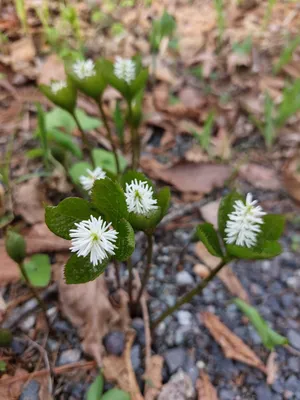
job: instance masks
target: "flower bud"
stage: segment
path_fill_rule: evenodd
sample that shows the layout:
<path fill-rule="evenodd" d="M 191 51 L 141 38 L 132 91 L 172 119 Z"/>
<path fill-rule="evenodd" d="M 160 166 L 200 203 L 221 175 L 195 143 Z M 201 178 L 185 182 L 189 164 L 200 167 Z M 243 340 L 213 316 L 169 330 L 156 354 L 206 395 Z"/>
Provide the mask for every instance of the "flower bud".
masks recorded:
<path fill-rule="evenodd" d="M 15 261 L 17 263 L 22 263 L 26 256 L 26 244 L 24 239 L 21 235 L 16 232 L 12 231 L 8 231 L 6 238 L 5 244 L 7 253 L 11 259 Z"/>

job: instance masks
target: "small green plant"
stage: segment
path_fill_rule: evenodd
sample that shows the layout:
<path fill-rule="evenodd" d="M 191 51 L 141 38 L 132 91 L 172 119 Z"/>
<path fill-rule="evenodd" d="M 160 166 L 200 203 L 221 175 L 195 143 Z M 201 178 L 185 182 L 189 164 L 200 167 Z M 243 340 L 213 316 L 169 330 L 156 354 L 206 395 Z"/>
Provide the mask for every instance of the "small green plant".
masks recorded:
<path fill-rule="evenodd" d="M 232 48 L 233 52 L 237 53 L 238 54 L 247 55 L 251 53 L 252 49 L 252 38 L 253 37 L 249 36 L 242 41 L 233 43 Z"/>
<path fill-rule="evenodd" d="M 130 400 L 130 398 L 129 394 L 121 390 L 117 389 L 111 389 L 104 394 L 103 393 L 104 382 L 103 375 L 99 374 L 90 386 L 87 392 L 87 400 Z"/>
<path fill-rule="evenodd" d="M 300 36 L 298 36 L 292 40 L 286 47 L 284 47 L 281 53 L 277 62 L 276 63 L 273 68 L 273 72 L 275 75 L 281 72 L 282 68 L 291 61 L 291 60 L 296 49 L 299 47 L 300 43 Z"/>
<path fill-rule="evenodd" d="M 203 130 L 199 135 L 199 133 L 195 131 L 193 132 L 194 136 L 202 148 L 207 152 L 209 152 L 211 138 L 213 131 L 215 117 L 215 113 L 213 112 L 214 111 L 210 112 L 204 124 Z"/>
<path fill-rule="evenodd" d="M 0 372 L 5 372 L 7 368 L 7 365 L 5 361 L 4 360 L 0 360 Z"/>
<path fill-rule="evenodd" d="M 15 6 L 17 14 L 18 17 L 21 22 L 23 31 L 26 33 L 28 32 L 27 16 L 26 11 L 25 1 L 23 0 L 15 0 Z"/>
<path fill-rule="evenodd" d="M 223 36 L 225 29 L 226 24 L 225 23 L 225 11 L 224 4 L 223 0 L 214 0 L 214 5 L 216 10 L 217 16 L 218 37 L 218 45 L 220 46 L 223 40 Z"/>
<path fill-rule="evenodd" d="M 264 16 L 263 27 L 263 29 L 267 29 L 266 28 L 270 20 L 272 15 L 273 9 L 277 1 L 278 0 L 268 0 L 267 4 L 267 8 Z"/>

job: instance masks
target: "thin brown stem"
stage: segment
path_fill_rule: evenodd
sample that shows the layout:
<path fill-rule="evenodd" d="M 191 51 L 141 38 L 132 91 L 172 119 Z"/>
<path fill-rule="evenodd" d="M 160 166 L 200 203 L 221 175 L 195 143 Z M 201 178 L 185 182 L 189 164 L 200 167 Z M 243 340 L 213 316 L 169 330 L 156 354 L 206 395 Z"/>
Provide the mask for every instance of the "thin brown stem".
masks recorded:
<path fill-rule="evenodd" d="M 117 284 L 117 288 L 120 289 L 121 287 L 120 273 L 119 266 L 116 260 L 114 260 L 114 265 L 116 278 Z"/>
<path fill-rule="evenodd" d="M 91 145 L 83 128 L 82 127 L 80 122 L 77 116 L 76 115 L 75 110 L 72 115 L 81 134 L 82 140 L 85 146 L 89 153 L 89 156 L 90 160 L 92 163 L 93 165 L 92 153 L 92 149 Z"/>
<path fill-rule="evenodd" d="M 218 273 L 228 262 L 228 260 L 223 259 L 215 269 L 211 271 L 210 275 L 209 275 L 203 280 L 193 289 L 185 295 L 180 298 L 175 304 L 175 305 L 170 307 L 165 311 L 153 322 L 151 326 L 152 330 L 153 330 L 166 318 L 178 309 L 184 304 L 188 303 L 192 300 L 195 295 L 197 295 L 201 294 L 203 290 L 209 283 Z"/>
<path fill-rule="evenodd" d="M 107 132 L 108 138 L 110 142 L 112 149 L 114 155 L 117 173 L 119 176 L 120 174 L 120 167 L 119 160 L 117 152 L 117 149 L 113 140 L 112 132 L 108 123 L 107 118 L 102 105 L 101 99 L 100 98 L 97 102 L 100 114 Z"/>
<path fill-rule="evenodd" d="M 133 284 L 133 272 L 132 261 L 131 257 L 130 257 L 127 262 L 127 266 L 129 274 L 128 282 L 128 286 L 129 302 L 130 306 L 132 306 L 133 300 L 132 288 Z"/>
<path fill-rule="evenodd" d="M 153 244 L 153 235 L 151 234 L 147 234 L 147 241 L 148 245 L 147 250 L 147 264 L 141 282 L 141 286 L 137 296 L 136 303 L 137 304 L 139 303 L 149 278 L 152 264 Z"/>
<path fill-rule="evenodd" d="M 131 135 L 132 158 L 132 168 L 133 170 L 137 170 L 139 166 L 140 152 L 140 140 L 137 129 L 134 125 L 133 127 L 132 118 L 133 115 L 131 102 L 128 102 L 128 106 L 129 120 Z"/>

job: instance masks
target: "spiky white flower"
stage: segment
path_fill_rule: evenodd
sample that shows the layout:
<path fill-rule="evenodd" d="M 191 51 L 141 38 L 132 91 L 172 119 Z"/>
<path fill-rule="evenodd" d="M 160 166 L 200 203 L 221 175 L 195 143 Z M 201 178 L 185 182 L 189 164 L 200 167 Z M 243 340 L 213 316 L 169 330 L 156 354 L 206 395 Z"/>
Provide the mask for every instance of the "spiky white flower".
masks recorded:
<path fill-rule="evenodd" d="M 110 256 L 115 254 L 117 235 L 118 237 L 118 232 L 111 227 L 111 223 L 105 222 L 101 217 L 97 218 L 90 216 L 90 219 L 81 221 L 80 223 L 75 223 L 76 229 L 71 229 L 70 234 L 72 246 L 70 248 L 71 252 L 76 252 L 78 256 L 86 257 L 89 253 L 91 262 L 95 267 L 100 261 L 100 263 Z"/>
<path fill-rule="evenodd" d="M 257 241 L 257 236 L 261 231 L 260 225 L 264 223 L 262 216 L 266 215 L 261 206 L 254 206 L 257 204 L 257 200 L 253 200 L 252 194 L 248 193 L 246 197 L 246 203 L 240 200 L 235 201 L 234 206 L 234 211 L 228 215 L 228 219 L 226 225 L 225 231 L 226 235 L 225 241 L 229 244 L 235 243 L 237 245 L 241 246 L 245 246 L 249 248 L 254 246 Z"/>
<path fill-rule="evenodd" d="M 130 59 L 124 59 L 118 56 L 114 64 L 114 73 L 117 77 L 118 78 L 123 80 L 129 84 L 135 79 L 136 75 L 136 66 L 134 62 Z"/>
<path fill-rule="evenodd" d="M 157 200 L 153 198 L 153 190 L 151 186 L 149 186 L 148 182 L 144 181 L 138 181 L 137 179 L 133 179 L 130 184 L 126 183 L 126 189 L 125 194 L 127 207 L 129 212 L 133 212 L 139 214 L 144 215 L 157 208 Z"/>
<path fill-rule="evenodd" d="M 90 59 L 89 59 L 85 61 L 83 60 L 78 60 L 74 63 L 73 68 L 74 73 L 76 74 L 79 79 L 83 79 L 94 76 L 96 74 L 94 62 Z"/>
<path fill-rule="evenodd" d="M 67 85 L 66 81 L 62 81 L 64 80 L 60 81 L 56 81 L 51 83 L 51 90 L 54 94 L 58 94 L 56 93 L 58 92 L 62 89 L 67 87 Z"/>
<path fill-rule="evenodd" d="M 104 179 L 106 176 L 106 174 L 101 167 L 97 167 L 97 168 L 93 170 L 87 169 L 87 175 L 84 175 L 80 176 L 79 180 L 81 184 L 85 190 L 90 192 L 96 180 Z"/>

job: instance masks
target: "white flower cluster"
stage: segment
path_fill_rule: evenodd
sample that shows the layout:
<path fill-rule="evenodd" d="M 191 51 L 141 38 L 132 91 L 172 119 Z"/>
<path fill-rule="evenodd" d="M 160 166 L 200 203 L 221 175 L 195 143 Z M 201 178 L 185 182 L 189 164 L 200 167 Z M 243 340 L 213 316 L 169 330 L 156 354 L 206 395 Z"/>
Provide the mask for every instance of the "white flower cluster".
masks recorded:
<path fill-rule="evenodd" d="M 225 231 L 226 235 L 225 241 L 229 244 L 235 243 L 237 245 L 241 246 L 245 246 L 249 248 L 254 246 L 257 242 L 257 235 L 262 231 L 260 226 L 264 223 L 261 217 L 267 214 L 263 211 L 261 206 L 254 206 L 257 204 L 257 200 L 253 200 L 251 193 L 248 193 L 246 199 L 246 203 L 240 200 L 235 201 L 234 206 L 234 211 L 228 215 L 228 219 L 226 225 Z"/>
<path fill-rule="evenodd" d="M 118 232 L 111 227 L 111 223 L 105 222 L 101 217 L 97 218 L 90 216 L 90 219 L 82 221 L 79 223 L 75 223 L 76 229 L 71 229 L 70 234 L 72 246 L 70 248 L 71 252 L 76 252 L 78 256 L 86 257 L 89 253 L 91 263 L 95 266 L 103 261 L 108 257 L 115 254 L 116 242 L 118 234 Z"/>
<path fill-rule="evenodd" d="M 85 61 L 83 60 L 78 60 L 74 63 L 73 68 L 74 73 L 76 74 L 78 78 L 82 80 L 83 79 L 94 76 L 96 74 L 94 62 L 90 59 L 89 59 Z"/>
<path fill-rule="evenodd" d="M 51 83 L 51 90 L 54 94 L 58 94 L 56 93 L 58 92 L 62 89 L 67 87 L 67 85 L 66 81 L 62 81 L 64 80 L 60 81 L 56 81 Z"/>
<path fill-rule="evenodd" d="M 157 200 L 153 198 L 153 190 L 146 181 L 138 181 L 137 179 L 133 179 L 130 184 L 126 183 L 126 189 L 125 194 L 127 207 L 129 212 L 133 212 L 139 214 L 144 215 L 157 208 L 156 203 L 157 205 Z"/>
<path fill-rule="evenodd" d="M 81 184 L 85 190 L 90 192 L 96 180 L 104 179 L 106 176 L 106 174 L 101 167 L 98 167 L 92 171 L 89 169 L 87 169 L 87 175 L 84 175 L 80 176 L 79 180 Z"/>
<path fill-rule="evenodd" d="M 116 60 L 114 64 L 114 73 L 116 77 L 120 79 L 125 81 L 128 85 L 129 84 L 135 79 L 136 75 L 136 66 L 134 62 L 130 59 L 124 59 L 120 57 L 116 57 Z"/>

